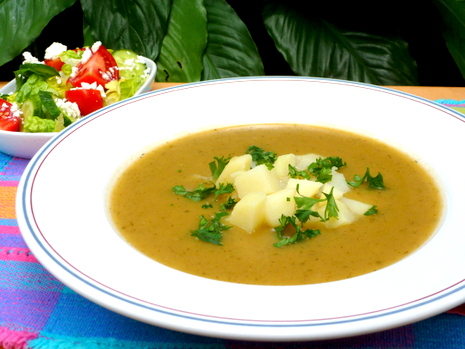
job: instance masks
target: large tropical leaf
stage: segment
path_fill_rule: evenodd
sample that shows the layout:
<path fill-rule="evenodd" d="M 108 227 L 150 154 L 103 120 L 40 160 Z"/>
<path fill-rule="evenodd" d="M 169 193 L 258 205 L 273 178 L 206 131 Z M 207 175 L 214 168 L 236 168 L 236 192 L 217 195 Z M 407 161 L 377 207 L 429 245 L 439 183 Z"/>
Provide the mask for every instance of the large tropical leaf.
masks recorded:
<path fill-rule="evenodd" d="M 314 14 L 298 12 L 295 8 L 279 4 L 272 5 L 268 4 L 263 11 L 263 17 L 265 25 L 277 48 L 297 75 L 334 78 L 385 85 L 412 85 L 417 84 L 417 78 L 416 65 L 409 53 L 407 43 L 398 37 L 393 38 L 355 31 L 342 30 Z"/>
<path fill-rule="evenodd" d="M 207 17 L 208 43 L 203 58 L 204 69 L 202 75 L 202 80 L 230 77 L 258 75 L 264 75 L 264 67 L 256 46 L 246 26 L 225 0 L 205 0 L 205 6 L 207 10 Z"/>
<path fill-rule="evenodd" d="M 17 56 L 38 37 L 44 28 L 52 18 L 67 8 L 74 4 L 75 0 L 4 0 L 0 2 L 0 66 L 11 60 Z"/>
<path fill-rule="evenodd" d="M 450 52 L 461 72 L 463 77 L 465 78 L 465 0 L 434 0 L 434 2 L 440 11 L 442 18 L 443 37 Z"/>
<path fill-rule="evenodd" d="M 166 31 L 172 0 L 80 0 L 85 18 L 85 22 L 90 27 L 85 30 L 86 38 L 90 35 L 96 40 L 102 41 L 105 46 L 112 49 L 130 49 L 151 59 L 155 60 L 159 53 L 162 41 Z"/>
<path fill-rule="evenodd" d="M 203 4 L 203 0 L 174 0 L 169 21 L 168 30 L 163 42 L 159 57 L 156 62 L 158 67 L 156 77 L 156 81 L 167 82 L 191 82 L 200 81 L 203 68 L 202 59 L 203 53 L 207 44 L 207 17 L 206 10 Z"/>

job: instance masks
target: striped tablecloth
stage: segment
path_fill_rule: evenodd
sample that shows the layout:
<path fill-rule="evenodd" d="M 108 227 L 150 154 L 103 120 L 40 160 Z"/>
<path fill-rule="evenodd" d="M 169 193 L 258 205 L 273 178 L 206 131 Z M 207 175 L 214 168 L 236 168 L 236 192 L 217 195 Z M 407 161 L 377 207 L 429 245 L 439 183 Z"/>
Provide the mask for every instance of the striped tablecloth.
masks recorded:
<path fill-rule="evenodd" d="M 80 296 L 58 281 L 44 269 L 30 252 L 22 238 L 15 217 L 15 196 L 20 178 L 29 160 L 13 157 L 0 153 L 0 348 L 55 348 L 59 349 L 76 348 L 252 348 L 440 348 L 465 348 L 465 305 L 451 311 L 417 323 L 382 332 L 350 338 L 324 341 L 299 343 L 267 343 L 225 340 L 192 335 L 168 330 L 135 321 L 101 307 Z M 440 100 L 443 104 L 465 111 L 465 101 Z"/>

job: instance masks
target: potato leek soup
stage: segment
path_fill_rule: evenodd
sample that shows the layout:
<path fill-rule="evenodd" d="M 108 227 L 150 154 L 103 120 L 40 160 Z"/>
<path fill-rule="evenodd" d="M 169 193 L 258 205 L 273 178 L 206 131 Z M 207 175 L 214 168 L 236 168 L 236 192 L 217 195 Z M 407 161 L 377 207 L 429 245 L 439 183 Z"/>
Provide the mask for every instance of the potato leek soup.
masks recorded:
<path fill-rule="evenodd" d="M 353 133 L 317 126 L 270 124 L 231 127 L 200 132 L 171 141 L 145 153 L 123 171 L 115 181 L 109 196 L 109 210 L 114 225 L 127 242 L 144 254 L 165 265 L 190 274 L 228 282 L 263 285 L 296 285 L 327 282 L 350 278 L 375 271 L 399 261 L 420 247 L 434 232 L 441 218 L 443 203 L 439 187 L 431 174 L 412 157 L 385 143 Z"/>

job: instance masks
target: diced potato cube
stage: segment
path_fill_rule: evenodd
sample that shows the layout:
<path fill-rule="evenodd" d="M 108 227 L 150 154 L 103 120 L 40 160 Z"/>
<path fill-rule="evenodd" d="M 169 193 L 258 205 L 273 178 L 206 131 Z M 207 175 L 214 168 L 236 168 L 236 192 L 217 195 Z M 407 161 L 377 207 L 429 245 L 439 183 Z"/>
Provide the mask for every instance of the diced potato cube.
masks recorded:
<path fill-rule="evenodd" d="M 295 160 L 296 156 L 295 155 L 291 153 L 292 154 L 279 155 L 274 164 L 274 170 L 275 170 L 278 177 L 284 177 L 289 175 L 289 165 L 294 166 L 295 166 Z"/>
<path fill-rule="evenodd" d="M 311 154 L 300 155 L 296 156 L 296 162 L 295 167 L 299 170 L 306 170 L 310 164 L 311 164 L 316 161 L 316 159 L 320 158 L 324 158 L 320 155 L 316 154 L 309 153 Z"/>
<path fill-rule="evenodd" d="M 262 192 L 266 194 L 270 194 L 275 192 L 281 189 L 280 183 L 277 175 L 274 170 L 270 170 L 263 164 L 255 167 L 245 172 L 240 174 L 235 178 L 234 185 L 237 191 L 238 197 L 242 199 L 246 194 L 257 191 Z"/>
<path fill-rule="evenodd" d="M 266 194 L 262 192 L 250 192 L 241 199 L 234 207 L 229 217 L 229 221 L 230 223 L 239 227 L 250 233 L 251 233 L 259 226 L 264 223 L 264 217 L 265 205 L 267 198 Z"/>
<path fill-rule="evenodd" d="M 335 166 L 332 170 L 332 177 L 331 181 L 327 182 L 326 184 L 334 186 L 336 188 L 343 193 L 350 191 L 350 188 L 346 181 L 345 176 L 341 173 L 337 172 Z"/>
<path fill-rule="evenodd" d="M 286 188 L 272 194 L 268 194 L 265 206 L 265 221 L 270 227 L 274 227 L 279 226 L 279 220 L 282 215 L 291 216 L 294 214 L 295 209 L 295 205 L 294 196 L 296 196 L 296 191 L 292 188 Z"/>
<path fill-rule="evenodd" d="M 319 193 L 320 189 L 323 185 L 322 183 L 304 179 L 300 179 L 290 178 L 287 184 L 287 188 L 291 188 L 296 189 L 298 184 L 299 188 L 299 189 L 298 193 L 303 196 L 310 197 L 312 197 Z"/>
<path fill-rule="evenodd" d="M 249 154 L 243 154 L 245 155 L 232 157 L 217 180 L 216 184 L 218 185 L 221 183 L 225 184 L 226 183 L 234 183 L 234 178 L 233 174 L 240 171 L 247 171 L 250 169 L 252 162 L 252 156 Z"/>
<path fill-rule="evenodd" d="M 339 200 L 342 202 L 346 205 L 351 212 L 358 216 L 361 216 L 365 214 L 373 205 L 368 204 L 355 200 L 343 197 Z"/>
<path fill-rule="evenodd" d="M 323 223 L 327 228 L 335 228 L 344 225 L 350 224 L 356 220 L 357 218 L 348 208 L 344 203 L 339 200 L 336 200 L 336 204 L 338 208 L 338 218 L 332 217 L 327 221 Z M 324 211 L 326 206 L 320 209 L 319 212 L 322 217 L 324 217 Z"/>

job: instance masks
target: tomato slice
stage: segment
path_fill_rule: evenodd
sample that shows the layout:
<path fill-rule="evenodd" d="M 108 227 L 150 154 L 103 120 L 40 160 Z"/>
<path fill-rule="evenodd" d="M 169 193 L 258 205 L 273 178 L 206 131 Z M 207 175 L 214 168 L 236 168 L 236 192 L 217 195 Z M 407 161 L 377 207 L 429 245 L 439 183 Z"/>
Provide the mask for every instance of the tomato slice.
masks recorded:
<path fill-rule="evenodd" d="M 45 59 L 44 62 L 45 64 L 54 68 L 59 72 L 64 64 L 64 63 L 60 58 L 56 58 L 54 59 Z"/>
<path fill-rule="evenodd" d="M 74 87 L 81 87 L 83 83 L 91 84 L 95 82 L 98 84 L 103 86 L 107 83 L 113 80 L 117 80 L 119 77 L 118 67 L 114 58 L 108 50 L 102 45 L 100 45 L 96 52 L 93 52 L 90 58 L 84 63 L 78 64 L 76 68 L 78 69 L 76 74 L 68 80 Z"/>
<path fill-rule="evenodd" d="M 12 110 L 13 105 L 9 102 L 2 99 L 0 99 L 0 130 L 11 131 L 16 132 L 20 130 L 21 123 L 21 119 L 19 116 L 15 116 L 14 112 Z"/>
<path fill-rule="evenodd" d="M 103 107 L 103 99 L 99 90 L 93 89 L 74 89 L 66 91 L 65 96 L 68 101 L 73 102 L 77 104 L 82 116 L 87 115 Z"/>

